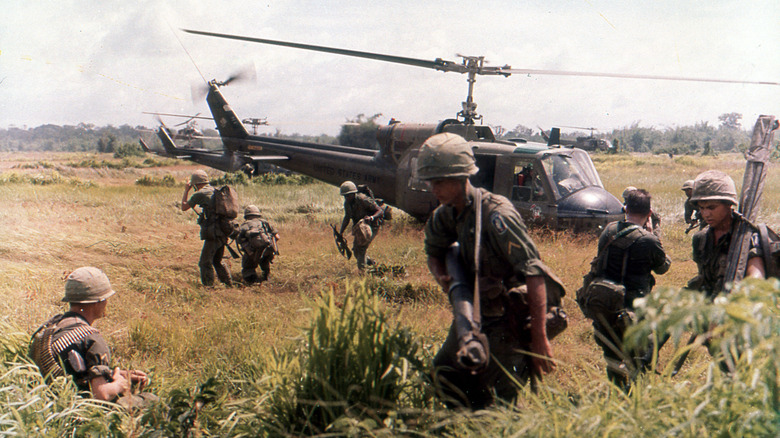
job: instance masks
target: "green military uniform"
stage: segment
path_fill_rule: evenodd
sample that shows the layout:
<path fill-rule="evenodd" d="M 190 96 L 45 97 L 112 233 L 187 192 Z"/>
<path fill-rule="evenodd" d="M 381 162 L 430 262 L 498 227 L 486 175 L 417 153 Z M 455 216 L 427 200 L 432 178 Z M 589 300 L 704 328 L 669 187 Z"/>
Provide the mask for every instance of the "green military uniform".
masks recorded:
<path fill-rule="evenodd" d="M 267 221 L 258 217 L 250 216 L 251 218 L 245 221 L 239 228 L 239 232 L 236 241 L 243 251 L 242 260 L 242 277 L 247 284 L 252 284 L 259 281 L 266 281 L 268 277 L 270 269 L 270 264 L 273 260 L 274 256 L 273 238 L 274 240 L 277 233 L 276 229 Z M 256 270 L 259 264 L 262 274 L 258 277 Z"/>
<path fill-rule="evenodd" d="M 227 239 L 218 236 L 216 222 L 217 218 L 211 201 L 215 190 L 213 186 L 207 185 L 192 194 L 187 202 L 190 207 L 200 206 L 201 210 L 197 221 L 201 228 L 199 237 L 204 241 L 199 261 L 199 266 L 202 285 L 209 286 L 214 285 L 215 274 L 220 281 L 228 286 L 232 286 L 232 279 L 227 265 L 223 259 Z"/>
<path fill-rule="evenodd" d="M 727 257 L 732 236 L 743 219 L 738 215 L 732 212 L 732 223 L 731 230 L 716 242 L 714 232 L 709 226 L 699 231 L 694 235 L 692 244 L 693 248 L 693 260 L 697 263 L 698 275 L 688 283 L 688 288 L 702 291 L 711 298 L 724 291 L 724 279 L 728 261 Z M 763 257 L 758 230 L 751 226 L 751 241 L 748 256 L 748 260 L 755 257 Z"/>
<path fill-rule="evenodd" d="M 30 351 L 30 355 L 45 377 L 50 378 L 68 375 L 72 377 L 80 391 L 90 391 L 89 383 L 93 378 L 102 377 L 111 383 L 113 374 L 110 365 L 110 351 L 106 342 L 98 330 L 90 326 L 88 322 L 80 315 L 74 312 L 68 312 L 52 318 L 44 324 L 33 334 Z"/>
<path fill-rule="evenodd" d="M 353 246 L 352 250 L 357 262 L 358 268 L 363 270 L 367 261 L 366 253 L 368 248 L 379 230 L 379 220 L 371 221 L 365 221 L 365 216 L 373 216 L 380 211 L 380 207 L 373 199 L 366 195 L 358 192 L 354 194 L 354 198 L 350 199 L 345 196 L 344 209 L 344 222 L 347 223 L 351 220 L 353 224 L 352 228 L 353 240 Z"/>
<path fill-rule="evenodd" d="M 450 244 L 459 242 L 461 260 L 473 282 L 474 266 L 476 212 L 474 205 L 475 194 L 478 190 L 482 199 L 482 231 L 480 255 L 480 300 L 482 319 L 482 331 L 488 339 L 491 357 L 486 369 L 475 374 L 458 366 L 456 356 L 460 344 L 453 324 L 446 340 L 434 359 L 436 378 L 440 380 L 447 397 L 456 402 L 451 404 L 480 408 L 491 404 L 494 390 L 500 398 L 510 400 L 516 396 L 517 388 L 512 379 L 522 383 L 527 381 L 531 375 L 531 359 L 518 350 L 530 351 L 530 332 L 520 322 L 523 318 L 511 311 L 527 276 L 552 276 L 551 272 L 541 260 L 537 248 L 529 236 L 520 215 L 506 198 L 469 185 L 467 192 L 468 206 L 459 216 L 453 206 L 441 205 L 434 211 L 425 228 L 425 250 L 428 256 L 443 259 Z M 511 377 L 502 370 L 502 366 L 510 373 Z"/>
<path fill-rule="evenodd" d="M 645 366 L 649 364 L 652 352 L 644 351 L 622 351 L 622 341 L 627 325 L 625 310 L 632 312 L 634 300 L 647 295 L 656 283 L 652 273 L 663 274 L 669 270 L 671 259 L 666 255 L 661 243 L 656 235 L 635 224 L 625 221 L 616 221 L 607 225 L 599 239 L 597 256 L 593 259 L 591 272 L 585 278 L 586 284 L 596 277 L 603 277 L 616 283 L 623 284 L 626 290 L 624 302 L 624 310 L 603 321 L 593 320 L 595 342 L 602 348 L 607 364 L 607 374 L 612 381 L 624 387 L 629 383 L 625 363 L 626 358 L 640 358 L 646 362 L 632 365 Z M 627 247 L 617 244 L 619 239 L 627 239 L 632 238 L 636 239 Z M 598 262 L 606 255 L 605 267 L 601 268 Z M 629 237 L 629 233 L 639 233 L 638 237 Z M 626 235 L 617 238 L 618 232 Z"/>

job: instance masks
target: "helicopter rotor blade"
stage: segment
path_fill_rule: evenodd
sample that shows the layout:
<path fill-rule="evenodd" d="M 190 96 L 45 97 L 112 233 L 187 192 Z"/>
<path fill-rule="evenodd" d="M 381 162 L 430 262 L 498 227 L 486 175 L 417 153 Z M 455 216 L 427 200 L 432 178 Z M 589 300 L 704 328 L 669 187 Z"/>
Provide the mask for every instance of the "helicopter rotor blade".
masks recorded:
<path fill-rule="evenodd" d="M 680 81 L 748 84 L 780 86 L 780 82 L 768 81 L 756 81 L 690 77 L 636 74 L 605 73 L 599 72 L 551 70 L 541 69 L 524 69 L 512 68 L 507 65 L 499 67 L 481 65 L 480 57 L 475 57 L 459 55 L 463 58 L 463 64 L 438 58 L 433 61 L 413 58 L 322 46 L 259 38 L 186 29 L 181 29 L 185 32 L 199 35 L 288 47 L 343 55 L 377 60 L 434 69 L 442 71 L 486 75 L 499 75 L 508 76 L 512 74 L 565 76 L 596 77 Z"/>
<path fill-rule="evenodd" d="M 764 81 L 733 80 L 729 79 L 705 78 L 699 78 L 679 76 L 648 75 L 642 74 L 630 74 L 610 73 L 596 72 L 574 71 L 546 70 L 540 69 L 524 69 L 508 68 L 503 71 L 509 74 L 542 75 L 565 76 L 592 77 L 622 78 L 629 79 L 641 79 L 658 80 L 679 81 L 702 82 L 727 83 L 764 85 L 780 86 L 780 82 Z"/>
<path fill-rule="evenodd" d="M 274 40 L 227 34 L 200 31 L 188 29 L 181 29 L 185 32 L 193 34 L 258 43 L 288 47 L 322 52 L 378 60 L 421 67 L 447 71 L 455 71 L 463 73 L 467 71 L 463 65 L 454 62 L 437 59 L 433 61 L 391 55 L 321 46 Z"/>
<path fill-rule="evenodd" d="M 201 113 L 197 113 L 195 116 L 189 115 L 175 114 L 171 113 L 149 112 L 141 112 L 144 114 L 151 114 L 160 116 L 183 117 L 183 118 L 194 119 L 213 120 L 213 117 L 198 116 Z"/>

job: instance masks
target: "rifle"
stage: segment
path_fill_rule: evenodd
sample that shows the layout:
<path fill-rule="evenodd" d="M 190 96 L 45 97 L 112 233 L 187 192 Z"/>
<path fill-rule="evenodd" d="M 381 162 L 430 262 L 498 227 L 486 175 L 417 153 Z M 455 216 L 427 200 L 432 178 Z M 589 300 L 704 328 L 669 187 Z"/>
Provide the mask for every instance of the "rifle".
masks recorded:
<path fill-rule="evenodd" d="M 352 256 L 352 252 L 348 246 L 348 244 L 346 240 L 341 233 L 339 233 L 334 225 L 330 223 L 331 229 L 332 227 L 335 243 L 340 254 L 344 256 L 349 260 Z"/>
<path fill-rule="evenodd" d="M 230 246 L 231 241 L 230 241 L 225 244 L 225 245 L 229 252 L 232 258 L 236 259 L 242 257 Z"/>
<path fill-rule="evenodd" d="M 476 373 L 483 369 L 487 366 L 489 357 L 489 347 L 487 338 L 481 331 L 481 319 L 479 301 L 479 292 L 472 289 L 468 282 L 465 269 L 460 261 L 459 244 L 455 243 L 448 249 L 445 260 L 448 275 L 452 278 L 448 290 L 453 313 L 453 323 L 458 340 L 459 348 L 456 354 L 457 363 L 464 368 Z"/>
<path fill-rule="evenodd" d="M 761 115 L 755 124 L 749 149 L 746 154 L 747 161 L 743 181 L 738 213 L 746 220 L 740 221 L 737 230 L 731 238 L 728 255 L 728 262 L 724 279 L 724 287 L 728 293 L 732 285 L 743 279 L 747 265 L 752 233 L 751 228 L 757 217 L 761 197 L 767 172 L 766 165 L 769 161 L 774 132 L 778 127 L 778 122 L 774 116 Z"/>
<path fill-rule="evenodd" d="M 279 255 L 280 253 L 279 254 L 277 239 L 275 235 L 272 235 L 271 238 L 271 247 L 272 245 L 274 255 Z"/>
<path fill-rule="evenodd" d="M 698 221 L 693 221 L 689 226 L 689 227 L 684 230 L 684 233 L 687 234 L 691 231 L 699 227 L 699 225 Z"/>

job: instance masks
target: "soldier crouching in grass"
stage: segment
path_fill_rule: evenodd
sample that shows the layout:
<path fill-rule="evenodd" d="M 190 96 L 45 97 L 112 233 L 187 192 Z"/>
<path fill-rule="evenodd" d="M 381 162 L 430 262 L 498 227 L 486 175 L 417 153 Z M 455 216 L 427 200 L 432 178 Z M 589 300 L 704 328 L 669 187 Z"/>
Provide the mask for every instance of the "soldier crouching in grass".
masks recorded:
<path fill-rule="evenodd" d="M 210 185 L 208 176 L 204 170 L 198 170 L 193 173 L 190 179 L 186 184 L 182 199 L 181 208 L 183 212 L 200 205 L 201 210 L 198 214 L 198 223 L 201 227 L 200 234 L 203 245 L 199 261 L 201 281 L 204 286 L 214 286 L 215 272 L 218 279 L 228 287 L 232 287 L 232 280 L 230 272 L 226 263 L 223 259 L 227 239 L 219 237 L 216 232 L 217 226 L 217 218 L 212 201 L 215 191 L 214 187 Z M 188 198 L 190 190 L 194 187 L 196 191 Z"/>
<path fill-rule="evenodd" d="M 449 407 L 485 408 L 493 403 L 495 397 L 511 402 L 517 395 L 517 384 L 524 384 L 534 376 L 540 376 L 554 369 L 547 325 L 549 295 L 559 300 L 564 291 L 560 282 L 543 262 L 519 214 L 507 199 L 471 185 L 468 178 L 478 172 L 472 149 L 462 137 L 447 132 L 430 137 L 423 145 L 418 158 L 417 178 L 428 181 L 440 204 L 425 226 L 425 248 L 431 273 L 443 289 L 449 293 L 454 319 L 447 338 L 434 359 L 432 378 L 438 394 Z M 446 256 L 456 242 L 459 246 L 459 254 Z M 566 318 L 561 310 L 557 315 Z"/>
<path fill-rule="evenodd" d="M 131 394 L 132 387 L 142 390 L 150 381 L 143 371 L 111 368 L 110 348 L 98 330 L 92 326 L 94 321 L 104 316 L 108 298 L 115 294 L 106 275 L 99 268 L 89 267 L 82 267 L 70 273 L 66 278 L 64 302 L 68 302 L 70 307 L 68 312 L 54 317 L 41 326 L 33 335 L 30 350 L 30 356 L 47 380 L 66 375 L 71 376 L 80 391 L 91 393 L 92 397 L 99 400 L 115 402 L 127 408 L 142 408 L 159 399 L 151 393 Z"/>
<path fill-rule="evenodd" d="M 277 254 L 276 243 L 280 237 L 277 231 L 268 221 L 264 220 L 258 208 L 254 205 L 250 205 L 245 208 L 244 215 L 245 222 L 239 228 L 239 232 L 236 240 L 242 251 L 242 278 L 247 285 L 267 281 L 273 257 Z M 261 269 L 261 274 L 259 277 L 256 271 L 258 264 Z"/>

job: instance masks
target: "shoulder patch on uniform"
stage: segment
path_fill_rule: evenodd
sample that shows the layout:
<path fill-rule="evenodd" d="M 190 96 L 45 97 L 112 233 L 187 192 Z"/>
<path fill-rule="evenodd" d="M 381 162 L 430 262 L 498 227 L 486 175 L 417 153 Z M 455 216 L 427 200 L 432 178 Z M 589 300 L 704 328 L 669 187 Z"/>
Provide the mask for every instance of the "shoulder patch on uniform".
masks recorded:
<path fill-rule="evenodd" d="M 490 217 L 490 221 L 495 230 L 500 234 L 506 233 L 507 227 L 504 221 L 503 216 L 498 212 L 494 212 Z"/>

